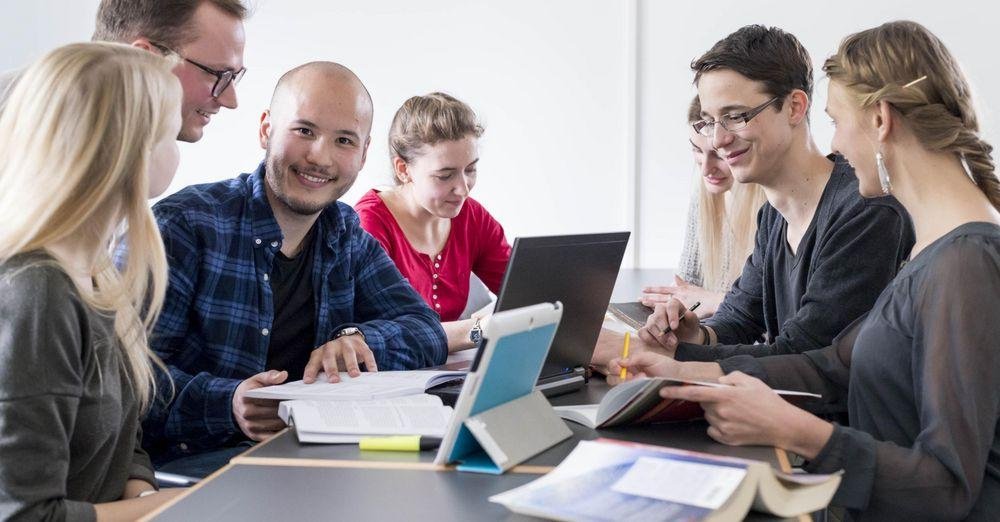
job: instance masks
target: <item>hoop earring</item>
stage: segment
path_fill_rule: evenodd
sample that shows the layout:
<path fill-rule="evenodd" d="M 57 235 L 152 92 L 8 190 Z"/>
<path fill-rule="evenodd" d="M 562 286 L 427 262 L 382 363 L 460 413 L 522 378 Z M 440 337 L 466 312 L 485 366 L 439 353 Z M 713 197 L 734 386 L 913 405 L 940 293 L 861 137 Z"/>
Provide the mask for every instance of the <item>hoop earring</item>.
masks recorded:
<path fill-rule="evenodd" d="M 881 151 L 876 152 L 876 162 L 879 182 L 881 186 L 881 189 L 884 195 L 890 195 L 892 188 L 888 171 L 885 164 L 884 157 Z"/>

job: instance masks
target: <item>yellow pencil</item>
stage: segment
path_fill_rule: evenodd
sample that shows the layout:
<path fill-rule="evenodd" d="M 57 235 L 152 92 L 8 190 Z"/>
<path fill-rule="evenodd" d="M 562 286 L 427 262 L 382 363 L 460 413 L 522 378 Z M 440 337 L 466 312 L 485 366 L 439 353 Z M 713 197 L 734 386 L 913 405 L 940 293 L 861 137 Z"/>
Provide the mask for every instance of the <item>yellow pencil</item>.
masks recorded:
<path fill-rule="evenodd" d="M 623 351 L 622 354 L 622 360 L 628 357 L 629 353 L 630 333 L 626 332 L 625 334 Z M 624 380 L 627 375 L 626 369 L 623 366 L 620 371 L 620 379 Z"/>

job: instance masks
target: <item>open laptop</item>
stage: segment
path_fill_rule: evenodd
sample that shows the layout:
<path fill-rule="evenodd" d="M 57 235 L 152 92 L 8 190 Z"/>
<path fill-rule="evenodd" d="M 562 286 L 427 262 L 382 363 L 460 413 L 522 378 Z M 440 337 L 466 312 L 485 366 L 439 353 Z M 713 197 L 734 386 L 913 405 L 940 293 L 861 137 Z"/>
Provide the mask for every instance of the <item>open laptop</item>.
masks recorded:
<path fill-rule="evenodd" d="M 562 302 L 564 309 L 562 318 L 539 378 L 537 388 L 549 396 L 570 392 L 584 385 L 586 374 L 613 290 L 630 234 L 629 232 L 606 233 L 516 238 L 494 311 L 503 311 L 546 302 Z M 460 385 L 447 390 L 432 390 L 447 401 L 457 395 Z M 449 370 L 472 366 L 469 360 L 453 365 L 448 365 Z"/>

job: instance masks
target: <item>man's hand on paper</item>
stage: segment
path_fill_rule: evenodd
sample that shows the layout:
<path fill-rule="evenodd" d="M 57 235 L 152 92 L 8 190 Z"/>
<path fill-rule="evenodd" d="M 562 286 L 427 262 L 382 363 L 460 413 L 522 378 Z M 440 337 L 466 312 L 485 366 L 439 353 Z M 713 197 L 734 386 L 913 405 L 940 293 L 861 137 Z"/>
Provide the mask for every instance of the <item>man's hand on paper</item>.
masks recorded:
<path fill-rule="evenodd" d="M 378 370 L 373 353 L 361 335 L 345 335 L 328 342 L 313 351 L 303 373 L 303 381 L 307 384 L 314 383 L 320 371 L 324 371 L 330 383 L 340 382 L 339 372 L 346 371 L 352 377 L 361 376 L 360 363 L 364 363 L 368 372 L 377 372 Z"/>
<path fill-rule="evenodd" d="M 232 401 L 234 419 L 241 430 L 246 436 L 255 441 L 262 441 L 284 428 L 286 424 L 278 417 L 278 401 L 272 400 L 248 398 L 244 396 L 247 391 L 266 386 L 281 384 L 287 379 L 288 375 L 287 371 L 279 371 L 271 370 L 256 374 L 240 383 L 235 390 Z"/>

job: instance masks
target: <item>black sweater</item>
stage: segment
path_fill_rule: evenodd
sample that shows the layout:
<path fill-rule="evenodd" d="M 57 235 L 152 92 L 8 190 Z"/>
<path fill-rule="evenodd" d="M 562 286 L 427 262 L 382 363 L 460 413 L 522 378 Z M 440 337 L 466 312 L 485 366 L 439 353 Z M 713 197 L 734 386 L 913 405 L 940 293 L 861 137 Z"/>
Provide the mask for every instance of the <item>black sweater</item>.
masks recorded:
<path fill-rule="evenodd" d="M 882 290 L 895 276 L 914 244 L 912 223 L 904 210 L 893 197 L 863 198 L 858 191 L 858 182 L 850 165 L 840 156 L 830 156 L 835 164 L 809 227 L 794 255 L 789 251 L 785 234 L 787 222 L 773 206 L 765 204 L 758 213 L 758 228 L 754 251 L 715 315 L 704 322 L 717 332 L 719 344 L 711 347 L 681 343 L 677 350 L 676 359 L 710 361 L 743 354 L 762 356 L 803 352 L 827 346 L 846 326 L 869 310 Z M 793 264 L 798 280 L 789 282 L 784 271 L 776 268 L 784 263 Z"/>

